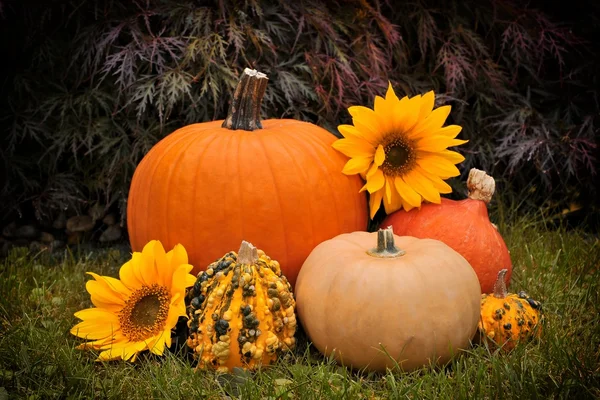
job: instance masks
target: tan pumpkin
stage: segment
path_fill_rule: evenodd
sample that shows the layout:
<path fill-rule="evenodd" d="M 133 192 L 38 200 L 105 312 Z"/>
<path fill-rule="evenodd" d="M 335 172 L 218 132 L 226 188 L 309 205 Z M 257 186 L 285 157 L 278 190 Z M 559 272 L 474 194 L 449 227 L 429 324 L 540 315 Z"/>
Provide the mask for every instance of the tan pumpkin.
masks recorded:
<path fill-rule="evenodd" d="M 318 245 L 308 257 L 299 274 L 295 289 L 298 316 L 307 334 L 317 349 L 326 355 L 331 355 L 341 363 L 352 367 L 380 371 L 393 367 L 398 363 L 403 370 L 408 371 L 432 363 L 445 363 L 461 350 L 467 348 L 476 331 L 479 318 L 480 286 L 475 272 L 462 256 L 438 240 L 394 236 L 391 227 L 374 233 L 360 232 L 339 235 Z"/>
<path fill-rule="evenodd" d="M 483 339 L 496 346 L 500 346 L 505 350 L 512 350 L 520 342 L 540 337 L 542 316 L 541 311 L 541 303 L 529 297 L 528 293 L 521 291 L 517 294 L 508 293 L 505 285 L 507 270 L 503 269 L 498 274 L 492 294 L 483 294 L 481 301 L 481 315 L 478 327 L 480 334 Z"/>
<path fill-rule="evenodd" d="M 243 241 L 238 253 L 229 252 L 200 273 L 194 286 L 188 293 L 188 317 L 189 337 L 187 343 L 193 350 L 199 361 L 198 366 L 212 368 L 222 371 L 228 371 L 235 367 L 252 369 L 262 365 L 268 365 L 277 359 L 279 355 L 293 348 L 295 344 L 294 334 L 296 330 L 295 303 L 290 284 L 282 274 L 279 263 L 249 243 Z"/>

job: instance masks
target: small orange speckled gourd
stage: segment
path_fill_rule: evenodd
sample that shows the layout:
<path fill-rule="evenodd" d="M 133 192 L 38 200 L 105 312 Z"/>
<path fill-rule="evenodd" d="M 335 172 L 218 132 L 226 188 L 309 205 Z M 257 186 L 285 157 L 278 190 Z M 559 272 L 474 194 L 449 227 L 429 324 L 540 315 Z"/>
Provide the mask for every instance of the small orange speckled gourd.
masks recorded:
<path fill-rule="evenodd" d="M 502 269 L 498 274 L 494 289 L 493 294 L 483 294 L 481 302 L 481 317 L 478 327 L 481 337 L 507 350 L 513 349 L 518 343 L 541 335 L 541 304 L 537 301 L 530 298 L 524 291 L 514 294 L 507 293 L 505 282 L 506 269 Z"/>
<path fill-rule="evenodd" d="M 267 365 L 276 360 L 278 356 L 294 347 L 296 326 L 295 303 L 289 282 L 282 274 L 278 261 L 273 260 L 248 242 L 243 241 L 238 253 L 230 252 L 215 262 L 209 265 L 206 271 L 200 273 L 194 286 L 188 293 L 188 317 L 189 337 L 187 343 L 194 351 L 195 357 L 199 359 L 198 368 L 211 367 L 223 372 L 229 371 L 234 367 L 253 369 L 261 365 Z"/>

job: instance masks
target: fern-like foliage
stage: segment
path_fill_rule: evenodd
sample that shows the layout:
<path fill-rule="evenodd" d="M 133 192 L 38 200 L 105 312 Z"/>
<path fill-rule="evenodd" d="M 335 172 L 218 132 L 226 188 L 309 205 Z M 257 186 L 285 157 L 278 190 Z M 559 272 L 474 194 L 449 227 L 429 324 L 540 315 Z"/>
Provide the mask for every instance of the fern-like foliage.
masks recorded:
<path fill-rule="evenodd" d="M 305 1 L 230 0 L 208 1 L 138 0 L 123 2 L 109 0 L 59 1 L 38 5 L 0 0 L 0 30 L 5 54 L 13 55 L 14 63 L 5 66 L 0 88 L 0 161 L 6 167 L 0 201 L 9 212 L 30 204 L 38 219 L 51 219 L 57 211 L 67 208 L 79 211 L 94 202 L 123 207 L 131 176 L 139 160 L 157 141 L 182 125 L 224 118 L 238 74 L 248 66 L 269 74 L 270 80 L 263 111 L 265 117 L 303 119 L 323 126 L 335 133 L 337 124 L 349 122 L 348 105 L 372 105 L 374 96 L 383 94 L 390 81 L 401 95 L 412 95 L 435 89 L 438 103 L 453 104 L 452 122 L 463 126 L 462 137 L 471 140 L 462 151 L 468 154 L 462 170 L 475 166 L 489 171 L 517 193 L 535 184 L 541 204 L 550 192 L 561 200 L 575 188 L 592 196 L 596 194 L 595 184 L 599 105 L 595 90 L 597 53 L 585 39 L 595 33 L 559 23 L 558 15 L 515 0 L 465 0 L 392 2 L 383 0 Z M 598 23 L 591 11 L 589 26 Z"/>

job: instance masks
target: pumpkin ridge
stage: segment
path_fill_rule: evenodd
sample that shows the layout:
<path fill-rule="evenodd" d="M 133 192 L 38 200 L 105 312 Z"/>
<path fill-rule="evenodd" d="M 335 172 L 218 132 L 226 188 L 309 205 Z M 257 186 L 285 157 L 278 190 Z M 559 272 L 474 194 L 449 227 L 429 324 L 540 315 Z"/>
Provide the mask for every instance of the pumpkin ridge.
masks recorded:
<path fill-rule="evenodd" d="M 148 173 L 149 178 L 146 180 L 147 184 L 141 189 L 151 192 L 152 184 L 160 180 L 155 179 L 155 174 L 161 165 L 163 160 L 172 149 L 176 147 L 179 143 L 192 136 L 193 131 L 188 133 L 184 131 L 180 137 L 174 137 L 172 141 L 166 143 L 165 148 L 153 164 L 148 165 L 148 171 L 153 171 Z M 145 216 L 142 220 L 147 224 L 155 219 L 150 217 L 150 212 L 152 209 L 152 196 L 146 196 Z M 170 244 L 166 243 L 165 244 L 170 247 Z M 147 229 L 144 226 L 144 231 Z M 168 172 L 172 174 L 172 171 Z"/>
<path fill-rule="evenodd" d="M 198 196 L 198 185 L 194 183 L 198 182 L 198 177 L 202 169 L 204 158 L 212 144 L 213 144 L 220 135 L 214 132 L 212 137 L 209 136 L 205 139 L 207 142 L 203 147 L 202 153 L 198 157 L 198 161 L 194 172 L 194 176 L 193 183 L 194 181 L 193 189 L 193 193 L 191 199 L 195 203 Z M 192 224 L 192 237 L 195 238 L 197 237 L 197 229 L 200 227 L 196 224 Z M 208 266 L 202 265 L 194 265 L 194 269 L 204 270 Z"/>
<path fill-rule="evenodd" d="M 165 182 L 165 191 L 169 194 L 171 189 L 172 183 L 172 177 L 177 167 L 177 166 L 181 164 L 181 160 L 185 157 L 186 153 L 185 151 L 180 151 L 177 155 L 176 161 L 174 161 L 169 169 L 168 175 L 164 182 Z M 170 213 L 174 207 L 167 201 L 167 206 L 165 212 L 165 221 L 166 235 L 167 243 L 176 243 L 177 239 L 174 241 L 171 240 L 171 234 L 172 230 L 169 225 L 172 223 L 172 219 L 170 217 Z M 188 139 L 192 135 L 185 135 L 184 138 Z M 184 142 L 184 147 L 190 143 L 185 143 L 182 137 L 182 142 Z M 165 150 L 164 155 L 169 154 Z M 180 199 L 175 198 L 176 201 Z M 173 198 L 170 199 L 173 200 Z"/>
<path fill-rule="evenodd" d="M 306 196 L 307 201 L 308 205 L 308 213 L 310 221 L 310 227 L 311 237 L 315 237 L 314 218 L 314 209 L 312 200 L 312 196 Z M 290 156 L 291 161 L 294 165 L 299 166 L 295 158 L 290 149 L 295 147 L 293 146 L 288 146 L 280 134 L 278 138 L 281 146 L 286 152 Z M 291 139 L 292 141 L 296 140 L 296 143 L 302 142 L 302 140 L 297 140 L 297 135 L 290 135 L 285 139 Z M 306 174 L 301 166 L 297 169 L 302 172 L 302 180 L 307 180 Z M 287 241 L 287 233 L 284 227 L 284 235 Z M 312 151 L 308 154 L 312 155 Z M 313 247 L 315 245 L 313 242 Z"/>
<path fill-rule="evenodd" d="M 276 181 L 274 172 L 270 158 L 267 150 L 262 140 L 262 136 L 257 136 L 257 141 L 263 151 L 266 160 L 269 167 L 270 175 L 272 178 L 273 186 L 274 186 L 280 215 L 282 220 L 286 215 L 283 211 L 283 209 L 280 192 L 279 191 L 279 186 Z M 282 221 L 281 228 L 283 232 L 283 239 L 285 251 L 284 253 L 286 256 L 285 260 L 279 259 L 280 265 L 287 265 L 289 261 L 287 256 L 289 247 L 287 235 L 285 226 L 287 226 L 286 221 Z"/>
<path fill-rule="evenodd" d="M 240 158 L 241 151 L 242 147 L 242 139 L 246 138 L 241 134 L 238 139 L 237 153 L 234 158 L 236 161 L 236 170 L 237 184 L 236 184 L 239 196 L 239 202 L 238 223 L 240 238 L 246 237 L 244 233 L 244 217 L 246 214 L 244 198 L 244 192 L 241 185 L 242 183 L 241 175 L 242 167 L 242 162 Z M 230 210 L 228 207 L 226 209 Z"/>
<path fill-rule="evenodd" d="M 342 208 L 344 207 L 339 207 L 337 195 L 336 197 L 334 189 L 329 184 L 328 187 L 330 190 L 332 203 L 335 205 L 331 208 L 336 216 L 335 220 L 337 225 L 335 230 L 338 232 L 342 231 L 340 225 L 342 221 L 339 217 L 338 209 Z M 328 172 L 324 169 L 326 161 L 329 165 L 333 166 L 332 157 L 325 156 L 320 159 L 315 157 L 317 162 L 316 163 L 319 167 L 320 171 L 323 172 L 327 182 L 329 183 L 331 182 L 328 178 Z M 315 135 L 305 135 L 313 144 L 309 153 L 313 158 L 315 151 L 324 151 L 320 145 L 323 141 Z M 329 147 L 333 142 L 335 137 L 332 135 L 331 143 L 329 143 Z M 356 213 L 355 218 L 360 218 L 360 214 Z M 356 200 L 361 199 L 357 195 Z M 314 246 L 319 243 L 313 243 Z"/>

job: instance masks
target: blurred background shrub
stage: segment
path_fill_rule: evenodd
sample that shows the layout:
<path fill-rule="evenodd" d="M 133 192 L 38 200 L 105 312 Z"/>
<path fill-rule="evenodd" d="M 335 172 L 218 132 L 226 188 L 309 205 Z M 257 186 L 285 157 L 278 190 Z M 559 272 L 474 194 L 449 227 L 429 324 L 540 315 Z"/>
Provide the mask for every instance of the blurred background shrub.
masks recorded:
<path fill-rule="evenodd" d="M 224 118 L 237 76 L 247 66 L 269 74 L 270 80 L 263 109 L 264 117 L 301 119 L 314 122 L 337 134 L 336 125 L 350 121 L 346 107 L 359 104 L 372 106 L 375 95 L 383 95 L 390 80 L 399 95 L 412 95 L 435 89 L 438 104 L 450 104 L 454 107 L 448 122 L 463 125 L 462 137 L 470 141 L 459 149 L 468 159 L 461 166 L 463 177 L 452 182 L 461 198 L 464 179 L 470 167 L 483 168 L 497 178 L 502 198 L 515 210 L 546 210 L 549 215 L 566 210 L 595 210 L 599 115 L 598 86 L 598 45 L 591 40 L 599 32 L 599 5 L 593 1 L 550 4 L 507 0 L 416 0 L 412 1 L 358 0 L 337 1 L 305 0 L 190 1 L 158 0 L 119 1 L 113 0 L 39 1 L 0 0 L 0 36 L 2 60 L 0 79 L 0 223 L 22 218 L 47 225 L 62 211 L 74 216 L 95 207 L 116 212 L 123 222 L 129 182 L 137 163 L 157 141 L 182 125 Z"/>

